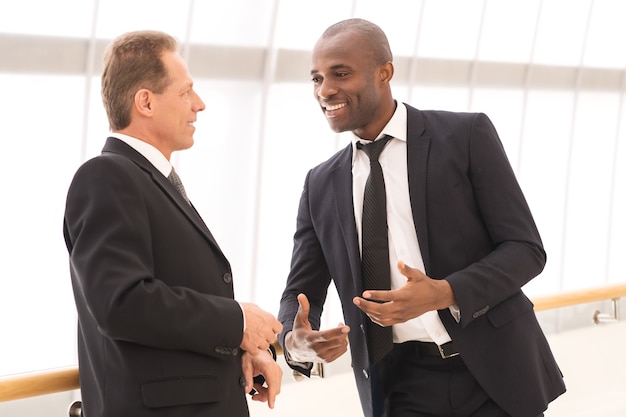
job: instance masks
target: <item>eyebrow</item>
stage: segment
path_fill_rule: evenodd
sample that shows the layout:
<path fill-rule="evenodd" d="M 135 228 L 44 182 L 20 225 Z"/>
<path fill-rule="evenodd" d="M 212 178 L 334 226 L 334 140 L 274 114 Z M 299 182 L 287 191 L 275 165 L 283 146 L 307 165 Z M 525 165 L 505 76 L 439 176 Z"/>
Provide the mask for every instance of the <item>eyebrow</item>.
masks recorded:
<path fill-rule="evenodd" d="M 352 68 L 351 66 L 344 64 L 338 64 L 330 67 L 331 72 L 332 71 L 335 71 L 341 69 L 346 69 L 351 70 Z M 311 75 L 313 75 L 319 72 L 317 69 L 312 69 L 310 72 Z"/>

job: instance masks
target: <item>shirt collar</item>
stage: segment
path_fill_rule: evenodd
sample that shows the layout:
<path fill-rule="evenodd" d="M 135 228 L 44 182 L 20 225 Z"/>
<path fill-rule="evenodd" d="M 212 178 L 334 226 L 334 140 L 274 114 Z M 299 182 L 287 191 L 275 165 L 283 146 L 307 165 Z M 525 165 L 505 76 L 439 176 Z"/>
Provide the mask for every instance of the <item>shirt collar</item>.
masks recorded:
<path fill-rule="evenodd" d="M 172 165 L 158 149 L 152 145 L 144 141 L 134 137 L 117 132 L 112 132 L 109 136 L 114 137 L 126 143 L 143 156 L 160 172 L 166 177 L 168 177 L 172 169 Z"/>
<path fill-rule="evenodd" d="M 390 120 L 380 133 L 376 140 L 386 135 L 388 135 L 392 137 L 406 142 L 407 138 L 407 110 L 404 103 L 399 102 Z M 353 160 L 356 149 L 356 143 L 363 140 L 351 132 L 353 151 Z"/>

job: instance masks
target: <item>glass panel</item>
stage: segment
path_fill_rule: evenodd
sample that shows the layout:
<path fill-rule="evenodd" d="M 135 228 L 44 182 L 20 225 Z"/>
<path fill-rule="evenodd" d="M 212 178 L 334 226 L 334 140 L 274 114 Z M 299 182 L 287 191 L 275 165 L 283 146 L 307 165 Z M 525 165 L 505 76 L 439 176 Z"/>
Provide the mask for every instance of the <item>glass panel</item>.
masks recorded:
<path fill-rule="evenodd" d="M 566 0 L 543 0 L 537 38 L 535 54 L 533 61 L 542 64 L 578 66 L 581 60 L 585 34 L 590 6 L 589 0 L 572 1 Z"/>
<path fill-rule="evenodd" d="M 332 24 L 352 16 L 351 11 L 353 0 L 320 0 L 313 3 L 309 3 L 297 1 L 284 1 L 280 3 L 276 31 L 276 46 L 280 48 L 300 50 L 311 50 L 315 43 L 326 28 Z"/>
<path fill-rule="evenodd" d="M 626 99 L 622 93 L 622 101 L 621 122 L 619 126 L 620 130 L 617 143 L 613 168 L 615 172 L 614 182 L 612 184 L 612 202 L 610 222 L 609 258 L 608 260 L 607 281 L 612 283 L 623 282 L 626 275 L 626 264 L 624 261 L 624 256 L 626 249 L 626 212 L 626 107 L 623 106 L 623 100 Z"/>
<path fill-rule="evenodd" d="M 568 157 L 571 129 L 574 94 L 570 91 L 534 90 L 528 93 L 521 152 L 518 175 L 519 180 L 538 227 L 547 253 L 548 261 L 540 278 L 531 281 L 525 288 L 529 294 L 555 293 L 561 289 L 563 221 L 566 195 L 568 166 L 569 162 Z"/>
<path fill-rule="evenodd" d="M 222 2 L 198 0 L 194 1 L 190 40 L 195 43 L 240 46 L 259 46 L 264 47 L 270 43 L 270 34 L 274 1 L 242 0 L 230 0 Z"/>
<path fill-rule="evenodd" d="M 11 180 L 3 183 L 5 196 L 11 196 L 3 205 L 3 214 L 0 218 L 0 229 L 3 237 L 2 248 L 0 303 L 0 320 L 2 331 L 2 354 L 0 358 L 0 375 L 56 366 L 66 366 L 74 363 L 76 323 L 74 305 L 68 268 L 68 257 L 63 238 L 62 230 L 66 191 L 79 162 L 84 83 L 82 77 L 61 77 L 8 74 L 0 74 L 0 91 L 11 100 L 0 100 L 0 114 L 12 115 L 3 119 L 4 149 L 3 170 Z"/>
<path fill-rule="evenodd" d="M 623 69 L 626 64 L 626 56 L 623 41 L 626 37 L 626 26 L 624 23 L 624 16 L 626 16 L 626 2 L 619 0 L 595 0 L 593 4 L 590 27 L 583 63 L 586 66 Z"/>
<path fill-rule="evenodd" d="M 271 89 L 269 100 L 267 104 L 267 120 L 261 190 L 259 236 L 257 257 L 258 263 L 258 280 L 255 284 L 257 302 L 270 311 L 277 312 L 280 298 L 289 269 L 295 229 L 297 210 L 306 174 L 312 168 L 333 155 L 336 150 L 347 145 L 349 139 L 344 137 L 338 138 L 330 129 L 319 107 L 313 98 L 311 84 L 275 84 Z"/>
<path fill-rule="evenodd" d="M 19 1 L 0 1 L 0 32 L 20 34 L 78 37 L 90 37 L 94 10 L 94 0 L 21 0 Z"/>
<path fill-rule="evenodd" d="M 488 1 L 485 14 L 478 57 L 479 59 L 487 61 L 512 62 L 528 62 L 531 56 L 533 44 L 534 32 L 537 25 L 537 18 L 539 6 L 539 0 L 511 1 L 504 1 Z"/>
<path fill-rule="evenodd" d="M 97 38 L 111 39 L 125 32 L 137 30 L 152 29 L 164 31 L 176 37 L 182 42 L 186 40 L 190 0 L 179 0 L 175 1 L 163 0 L 108 0 L 100 2 L 96 34 Z"/>
<path fill-rule="evenodd" d="M 412 100 L 408 103 L 419 109 L 424 110 L 433 109 L 437 110 L 460 111 L 468 111 L 469 92 L 467 88 L 459 87 L 425 86 L 418 86 L 412 89 Z"/>
<path fill-rule="evenodd" d="M 575 121 L 573 140 L 571 151 L 571 169 L 566 212 L 565 256 L 564 269 L 564 289 L 576 289 L 602 285 L 606 282 L 606 266 L 610 207 L 616 131 L 619 105 L 619 95 L 615 93 L 591 92 L 580 93 Z"/>
<path fill-rule="evenodd" d="M 261 83 L 236 81 L 195 79 L 195 89 L 206 104 L 206 109 L 197 117 L 194 147 L 174 154 L 172 160 L 184 181 L 188 194 L 230 262 L 233 272 L 236 295 L 243 301 L 253 301 L 251 288 L 255 278 L 254 266 L 251 261 L 257 208 L 257 155 L 260 150 L 259 135 L 263 88 Z"/>
<path fill-rule="evenodd" d="M 476 52 L 476 48 L 481 19 L 483 0 L 439 0 L 435 1 L 426 1 L 423 14 L 421 31 L 419 38 L 418 55 L 424 57 L 430 57 L 452 59 L 474 59 Z"/>

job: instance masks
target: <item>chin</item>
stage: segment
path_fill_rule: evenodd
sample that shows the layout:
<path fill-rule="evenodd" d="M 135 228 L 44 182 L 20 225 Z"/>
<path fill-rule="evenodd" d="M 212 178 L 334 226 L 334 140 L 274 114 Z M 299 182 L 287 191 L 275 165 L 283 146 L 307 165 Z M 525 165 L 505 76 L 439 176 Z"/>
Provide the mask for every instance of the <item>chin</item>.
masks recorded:
<path fill-rule="evenodd" d="M 350 130 L 350 129 L 344 126 L 339 125 L 335 124 L 329 122 L 329 125 L 332 131 L 339 133 L 344 132 Z"/>

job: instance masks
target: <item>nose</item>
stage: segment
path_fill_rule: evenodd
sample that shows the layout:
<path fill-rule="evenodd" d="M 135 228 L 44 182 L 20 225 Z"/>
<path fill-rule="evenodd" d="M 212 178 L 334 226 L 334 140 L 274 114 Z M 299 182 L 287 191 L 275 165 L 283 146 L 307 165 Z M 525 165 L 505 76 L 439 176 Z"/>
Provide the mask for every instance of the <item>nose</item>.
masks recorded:
<path fill-rule="evenodd" d="M 194 101 L 193 110 L 196 112 L 202 111 L 206 108 L 205 104 L 197 93 L 194 90 Z"/>
<path fill-rule="evenodd" d="M 316 94 L 317 98 L 324 99 L 328 99 L 334 95 L 337 91 L 336 87 L 328 80 L 321 80 L 317 86 L 315 94 Z"/>

